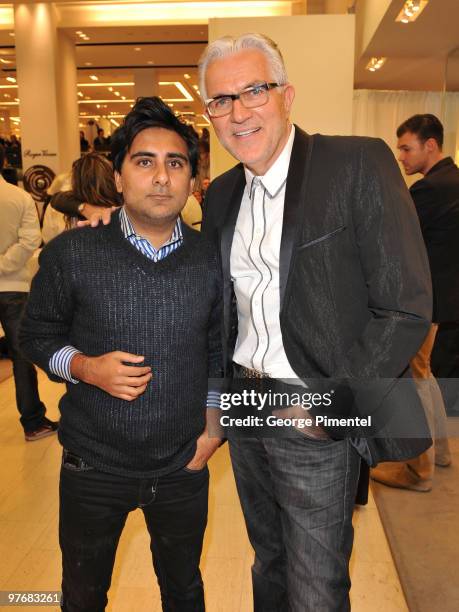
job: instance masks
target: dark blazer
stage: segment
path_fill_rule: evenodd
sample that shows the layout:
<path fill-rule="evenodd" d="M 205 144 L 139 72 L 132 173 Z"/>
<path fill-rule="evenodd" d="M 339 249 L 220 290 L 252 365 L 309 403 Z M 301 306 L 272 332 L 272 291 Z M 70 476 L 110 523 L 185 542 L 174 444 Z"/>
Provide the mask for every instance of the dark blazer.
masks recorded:
<path fill-rule="evenodd" d="M 410 190 L 419 218 L 429 258 L 433 288 L 433 320 L 439 323 L 459 321 L 459 169 L 454 163 L 451 156 L 443 159 L 433 166 L 424 178 L 413 184 Z"/>
<path fill-rule="evenodd" d="M 413 204 L 392 153 L 382 141 L 370 138 L 311 136 L 296 128 L 286 188 L 279 267 L 280 281 L 280 321 L 285 351 L 292 368 L 300 378 L 315 379 L 328 378 L 377 380 L 377 407 L 387 412 L 397 420 L 399 415 L 417 421 L 416 439 L 389 438 L 366 440 L 367 452 L 361 452 L 371 465 L 383 460 L 396 460 L 416 456 L 430 445 L 427 425 L 417 395 L 397 403 L 394 380 L 406 373 L 410 358 L 417 352 L 430 326 L 431 292 L 428 262 Z M 229 373 L 237 330 L 237 316 L 230 272 L 230 253 L 234 230 L 245 185 L 244 167 L 240 164 L 212 181 L 206 195 L 203 231 L 213 235 L 220 244 L 224 281 L 224 314 L 223 329 L 226 364 Z"/>

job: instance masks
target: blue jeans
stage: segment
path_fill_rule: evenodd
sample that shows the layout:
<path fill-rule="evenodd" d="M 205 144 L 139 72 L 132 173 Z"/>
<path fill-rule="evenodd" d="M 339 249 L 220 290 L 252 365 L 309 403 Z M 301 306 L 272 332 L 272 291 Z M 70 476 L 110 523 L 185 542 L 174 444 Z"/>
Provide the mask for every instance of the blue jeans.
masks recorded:
<path fill-rule="evenodd" d="M 298 431 L 292 438 L 232 438 L 230 442 L 231 458 L 250 540 L 255 551 L 255 560 L 252 573 L 255 612 L 345 612 L 350 609 L 349 596 L 350 582 L 348 566 L 353 544 L 352 515 L 359 473 L 360 457 L 347 440 L 313 440 Z"/>
<path fill-rule="evenodd" d="M 63 612 L 101 612 L 105 609 L 118 542 L 129 512 L 141 507 L 151 539 L 153 564 L 160 588 L 163 610 L 167 612 L 203 612 L 205 608 L 203 587 L 199 566 L 203 538 L 207 520 L 208 486 L 209 476 L 207 467 L 198 471 L 191 471 L 185 468 L 163 476 L 143 479 L 119 476 L 98 471 L 73 454 L 64 451 L 60 482 L 60 509 L 59 534 L 63 560 Z"/>
<path fill-rule="evenodd" d="M 19 348 L 18 333 L 21 316 L 27 300 L 28 294 L 24 292 L 0 292 L 0 322 L 4 331 L 13 365 L 13 372 L 15 384 L 17 408 L 20 414 L 20 421 L 25 431 L 30 432 L 37 430 L 43 423 L 46 410 L 39 397 L 37 375 L 34 365 L 23 356 Z"/>

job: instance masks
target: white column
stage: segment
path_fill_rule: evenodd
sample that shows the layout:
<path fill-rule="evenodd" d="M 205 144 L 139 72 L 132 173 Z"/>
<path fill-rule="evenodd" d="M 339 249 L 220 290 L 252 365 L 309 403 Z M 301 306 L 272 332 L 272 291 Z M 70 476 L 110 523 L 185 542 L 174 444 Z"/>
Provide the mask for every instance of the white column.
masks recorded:
<path fill-rule="evenodd" d="M 42 199 L 41 195 L 53 174 L 70 171 L 72 161 L 79 156 L 78 122 L 75 60 L 71 42 L 62 34 L 58 34 L 57 12 L 54 3 L 19 3 L 14 7 L 18 94 L 20 106 L 23 171 L 37 189 L 31 188 L 32 195 L 38 200 Z"/>

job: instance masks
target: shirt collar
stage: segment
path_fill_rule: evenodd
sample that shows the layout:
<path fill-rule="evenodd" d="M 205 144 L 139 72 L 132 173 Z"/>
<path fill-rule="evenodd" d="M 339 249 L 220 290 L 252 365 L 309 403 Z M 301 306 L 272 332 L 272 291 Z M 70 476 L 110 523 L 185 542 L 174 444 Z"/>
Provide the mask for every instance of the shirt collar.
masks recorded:
<path fill-rule="evenodd" d="M 126 239 L 133 237 L 139 240 L 147 240 L 147 239 L 137 234 L 128 215 L 124 206 L 120 209 L 120 214 L 119 216 L 121 227 L 123 234 Z M 161 248 L 182 240 L 183 240 L 181 221 L 179 217 L 178 217 L 171 236 L 167 242 L 163 244 Z"/>
<path fill-rule="evenodd" d="M 255 177 L 261 182 L 271 198 L 275 197 L 286 181 L 288 172 L 293 145 L 295 132 L 295 126 L 291 125 L 290 133 L 287 141 L 281 153 L 266 173 L 266 175 Z M 251 191 L 251 187 L 255 176 L 248 168 L 244 167 L 246 181 L 249 191 Z"/>

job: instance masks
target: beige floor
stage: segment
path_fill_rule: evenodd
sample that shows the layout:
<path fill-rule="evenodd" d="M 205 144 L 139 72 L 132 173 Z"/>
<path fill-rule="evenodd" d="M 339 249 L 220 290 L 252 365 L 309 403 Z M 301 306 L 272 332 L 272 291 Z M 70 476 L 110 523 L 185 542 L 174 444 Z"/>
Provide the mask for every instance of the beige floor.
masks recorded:
<path fill-rule="evenodd" d="M 57 539 L 57 490 L 60 448 L 55 436 L 31 443 L 25 443 L 15 409 L 13 380 L 9 379 L 0 384 L 0 590 L 60 590 L 60 557 Z M 226 449 L 224 446 L 211 461 L 211 484 L 209 526 L 207 530 L 202 565 L 208 612 L 248 612 L 252 610 L 251 597 L 250 568 L 253 554 L 247 539 Z M 374 503 L 372 498 L 369 505 L 356 511 L 354 519 L 355 545 L 351 564 L 352 588 L 351 596 L 353 612 L 405 612 L 407 608 Z M 140 511 L 130 516 L 119 546 L 109 600 L 109 612 L 160 612 L 159 594 L 153 574 L 147 536 Z M 48 407 L 48 416 L 57 418 L 57 401 L 65 387 L 50 382 L 40 373 L 41 394 Z M 57 606 L 39 609 L 58 610 Z M 25 612 L 30 607 L 21 607 Z"/>

